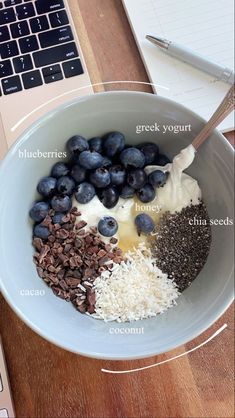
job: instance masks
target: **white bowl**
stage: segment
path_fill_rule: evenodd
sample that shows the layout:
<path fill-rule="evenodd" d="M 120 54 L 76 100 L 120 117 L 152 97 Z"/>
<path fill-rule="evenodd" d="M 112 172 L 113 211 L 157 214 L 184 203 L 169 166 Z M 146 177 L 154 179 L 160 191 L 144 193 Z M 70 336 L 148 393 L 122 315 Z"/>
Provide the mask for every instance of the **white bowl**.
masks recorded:
<path fill-rule="evenodd" d="M 19 317 L 36 332 L 53 343 L 70 351 L 92 357 L 110 359 L 131 359 L 142 358 L 168 351 L 193 339 L 205 330 L 224 313 L 233 300 L 233 228 L 229 226 L 212 226 L 212 246 L 206 265 L 193 283 L 178 300 L 177 306 L 154 318 L 125 324 L 109 323 L 93 319 L 76 311 L 72 305 L 54 296 L 51 290 L 38 276 L 32 259 L 33 249 L 31 244 L 32 226 L 28 216 L 30 205 L 37 195 L 35 191 L 38 180 L 49 173 L 54 159 L 38 158 L 32 159 L 19 158 L 19 151 L 62 151 L 68 138 L 78 133 L 88 138 L 101 135 L 109 131 L 118 130 L 125 134 L 128 142 L 133 144 L 144 141 L 155 141 L 166 154 L 172 157 L 183 147 L 189 144 L 205 123 L 199 116 L 174 102 L 151 94 L 132 92 L 111 92 L 97 94 L 68 103 L 47 114 L 25 132 L 12 147 L 3 161 L 0 170 L 0 285 L 3 295 Z M 233 149 L 219 132 L 215 131 L 199 151 L 188 173 L 198 180 L 211 217 L 220 219 L 233 218 Z M 191 125 L 192 131 L 175 135 L 152 132 L 136 134 L 136 125 L 155 124 Z M 131 328 L 143 328 L 141 333 L 132 333 Z M 25 296 L 32 289 L 34 296 Z"/>

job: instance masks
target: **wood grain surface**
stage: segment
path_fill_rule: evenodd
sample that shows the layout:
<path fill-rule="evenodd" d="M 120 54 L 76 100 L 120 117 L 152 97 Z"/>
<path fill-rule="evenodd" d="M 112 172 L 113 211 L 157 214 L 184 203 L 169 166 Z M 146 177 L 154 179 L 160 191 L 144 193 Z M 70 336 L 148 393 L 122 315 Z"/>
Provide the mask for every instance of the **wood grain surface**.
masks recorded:
<path fill-rule="evenodd" d="M 234 417 L 233 380 L 233 365 L 234 361 L 233 338 L 234 323 L 232 307 L 206 332 L 190 343 L 166 354 L 144 360 L 115 362 L 90 359 L 67 352 L 45 341 L 25 325 L 12 311 L 2 297 L 0 297 L 0 329 L 6 354 L 16 411 L 18 418 L 53 418 L 57 417 L 82 418 L 140 418 L 207 417 L 230 418 Z M 91 78 L 93 83 L 107 82 L 117 80 L 131 80 L 149 82 L 120 0 L 69 0 Z M 199 344 L 211 335 L 224 323 L 229 324 L 225 331 L 202 348 L 177 360 L 137 373 L 121 375 L 109 375 L 102 372 L 101 368 L 119 370 L 143 367 L 169 358 L 189 350 Z M 151 91 L 148 86 L 128 84 L 124 89 Z M 98 86 L 97 91 L 124 88 L 121 84 Z M 227 135 L 232 143 L 234 135 L 231 133 Z M 3 146 L 0 150 L 2 157 L 5 150 Z"/>

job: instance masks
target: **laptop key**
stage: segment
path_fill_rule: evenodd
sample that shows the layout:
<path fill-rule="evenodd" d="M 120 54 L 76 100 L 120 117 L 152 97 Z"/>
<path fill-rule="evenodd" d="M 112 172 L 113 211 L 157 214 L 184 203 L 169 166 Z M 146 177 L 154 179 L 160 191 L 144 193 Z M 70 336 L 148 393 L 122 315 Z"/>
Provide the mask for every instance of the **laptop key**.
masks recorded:
<path fill-rule="evenodd" d="M 35 70 L 30 72 L 22 74 L 22 76 L 23 84 L 25 89 L 28 89 L 33 88 L 39 86 L 43 84 L 42 78 L 39 70 Z"/>
<path fill-rule="evenodd" d="M 18 47 L 16 41 L 12 41 L 8 42 L 5 43 L 1 44 L 0 45 L 0 55 L 2 59 L 3 59 L 15 56 L 19 54 L 19 52 Z"/>
<path fill-rule="evenodd" d="M 1 43 L 10 39 L 10 34 L 7 26 L 3 26 L 1 27 L 0 28 L 0 43 Z"/>
<path fill-rule="evenodd" d="M 46 84 L 61 80 L 63 79 L 63 75 L 61 71 L 60 73 L 56 73 L 51 75 L 45 76 L 44 75 L 44 80 Z"/>
<path fill-rule="evenodd" d="M 36 67 L 41 67 L 51 65 L 51 64 L 67 60 L 74 58 L 78 56 L 78 53 L 76 45 L 73 41 L 72 43 L 69 43 L 61 45 L 57 47 L 50 48 L 33 53 L 33 57 L 34 61 Z"/>
<path fill-rule="evenodd" d="M 30 4 L 19 5 L 21 6 L 16 6 L 16 11 L 18 19 L 20 20 L 31 17 L 35 16 L 35 12 L 34 7 L 32 3 L 28 3 Z"/>
<path fill-rule="evenodd" d="M 22 53 L 26 53 L 40 49 L 39 48 L 39 47 L 37 39 L 35 35 L 33 35 L 31 36 L 19 39 L 19 43 L 20 49 Z"/>
<path fill-rule="evenodd" d="M 35 4 L 38 14 L 42 14 L 50 12 L 64 8 L 64 4 L 63 0 L 37 0 L 35 3 Z"/>
<path fill-rule="evenodd" d="M 14 23 L 10 25 L 10 27 L 11 33 L 13 38 L 20 38 L 20 37 L 28 35 L 30 33 L 29 31 L 29 27 L 27 21 L 22 21 L 20 22 Z"/>
<path fill-rule="evenodd" d="M 80 75 L 84 73 L 81 63 L 80 59 L 76 59 L 76 60 L 69 61 L 62 64 L 64 72 L 66 78 L 69 78 L 75 76 Z"/>
<path fill-rule="evenodd" d="M 39 40 L 42 48 L 46 48 L 51 46 L 56 45 L 63 43 L 68 42 L 73 40 L 73 35 L 70 27 L 66 25 L 66 27 L 56 29 L 39 34 Z"/>
<path fill-rule="evenodd" d="M 8 7 L 20 4 L 22 3 L 22 0 L 8 0 L 4 1 L 4 6 L 7 7 Z"/>
<path fill-rule="evenodd" d="M 0 78 L 6 77 L 13 74 L 13 72 L 11 62 L 10 60 L 5 60 L 7 61 L 0 61 Z"/>
<path fill-rule="evenodd" d="M 49 17 L 51 25 L 53 28 L 65 25 L 69 23 L 69 20 L 67 14 L 65 10 L 62 10 L 57 12 L 49 14 Z"/>
<path fill-rule="evenodd" d="M 46 16 L 40 16 L 29 20 L 30 24 L 30 26 L 33 33 L 39 32 L 42 31 L 49 29 L 49 25 L 48 20 Z"/>
<path fill-rule="evenodd" d="M 14 76 L 2 80 L 2 86 L 4 94 L 6 95 L 21 91 L 22 89 L 22 85 L 19 76 Z"/>
<path fill-rule="evenodd" d="M 60 73 L 61 71 L 61 66 L 58 64 L 55 65 L 43 68 L 42 71 L 44 77 L 51 75 L 53 75 L 57 73 Z"/>
<path fill-rule="evenodd" d="M 11 8 L 0 10 L 0 25 L 2 25 L 16 21 L 16 16 L 13 8 L 11 6 Z"/>
<path fill-rule="evenodd" d="M 13 63 L 16 74 L 17 73 L 28 71 L 32 69 L 33 69 L 33 65 L 32 60 L 30 55 L 28 54 L 29 55 L 24 55 L 20 57 L 17 57 L 13 59 Z"/>

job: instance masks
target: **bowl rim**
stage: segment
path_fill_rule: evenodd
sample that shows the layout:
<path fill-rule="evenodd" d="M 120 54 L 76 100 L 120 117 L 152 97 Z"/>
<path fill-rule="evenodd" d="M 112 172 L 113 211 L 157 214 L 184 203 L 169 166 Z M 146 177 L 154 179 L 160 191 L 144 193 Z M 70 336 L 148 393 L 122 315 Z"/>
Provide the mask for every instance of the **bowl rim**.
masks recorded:
<path fill-rule="evenodd" d="M 41 337 L 59 347 L 73 353 L 83 356 L 103 360 L 134 360 L 152 357 L 161 354 L 166 353 L 183 345 L 191 341 L 208 329 L 222 316 L 232 303 L 234 299 L 233 294 L 224 301 L 223 304 L 211 318 L 196 326 L 194 332 L 190 332 L 190 336 L 182 337 L 176 346 L 172 343 L 168 344 L 167 349 L 162 351 L 145 350 L 145 354 L 131 355 L 105 355 L 102 353 L 91 350 L 82 351 L 74 349 L 67 344 L 63 344 L 49 335 L 33 323 L 27 315 L 13 303 L 11 296 L 4 284 L 4 275 L 1 269 L 0 263 L 0 288 L 5 300 L 20 319 L 28 326 Z M 186 112 L 201 122 L 205 124 L 206 120 L 190 109 L 173 100 L 160 96 L 162 95 L 138 91 L 119 90 L 121 91 L 110 91 L 100 92 L 79 97 L 69 101 L 66 101 L 53 109 L 45 113 L 32 124 L 26 128 L 10 147 L 2 161 L 0 161 L 0 187 L 2 182 L 1 172 L 3 172 L 5 167 L 16 151 L 23 143 L 27 141 L 31 133 L 46 123 L 51 118 L 57 115 L 62 111 L 77 104 L 91 100 L 99 100 L 98 97 L 113 96 L 135 96 L 152 98 L 149 100 L 158 100 L 164 103 L 169 103 L 173 105 L 179 110 Z M 230 153 L 234 155 L 234 148 L 218 129 L 213 130 Z M 229 277 L 230 279 L 233 275 L 234 267 Z M 1 196 L 0 201 L 1 204 Z"/>

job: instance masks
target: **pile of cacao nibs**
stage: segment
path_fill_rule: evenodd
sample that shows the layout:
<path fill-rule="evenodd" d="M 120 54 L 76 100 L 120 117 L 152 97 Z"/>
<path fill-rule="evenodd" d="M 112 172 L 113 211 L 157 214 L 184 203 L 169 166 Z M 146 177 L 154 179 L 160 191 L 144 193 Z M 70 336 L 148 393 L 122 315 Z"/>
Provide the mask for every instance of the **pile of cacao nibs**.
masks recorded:
<path fill-rule="evenodd" d="M 53 218 L 56 212 L 52 209 L 43 221 L 41 225 L 47 227 L 50 233 L 47 239 L 42 239 L 34 236 L 33 245 L 36 251 L 34 255 L 34 260 L 38 274 L 47 284 L 53 291 L 55 295 L 69 302 L 72 302 L 76 309 L 82 313 L 88 312 L 90 314 L 95 312 L 95 293 L 93 287 L 94 281 L 104 270 L 111 269 L 113 265 L 122 261 L 122 251 L 116 246 L 117 242 L 116 238 L 112 237 L 108 243 L 104 243 L 101 238 L 97 233 L 97 228 L 85 229 L 86 225 L 85 221 L 76 219 L 82 214 L 73 207 L 63 218 L 60 224 L 53 224 Z"/>
<path fill-rule="evenodd" d="M 168 277 L 174 280 L 177 285 L 180 292 L 185 290 L 197 276 L 205 264 L 209 253 L 211 242 L 211 230 L 209 216 L 205 205 L 202 201 L 199 205 L 192 205 L 182 209 L 182 211 L 173 214 L 165 213 L 162 217 L 156 231 L 156 239 L 153 248 L 153 253 L 156 259 L 157 265 L 164 273 L 168 274 Z"/>

